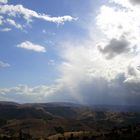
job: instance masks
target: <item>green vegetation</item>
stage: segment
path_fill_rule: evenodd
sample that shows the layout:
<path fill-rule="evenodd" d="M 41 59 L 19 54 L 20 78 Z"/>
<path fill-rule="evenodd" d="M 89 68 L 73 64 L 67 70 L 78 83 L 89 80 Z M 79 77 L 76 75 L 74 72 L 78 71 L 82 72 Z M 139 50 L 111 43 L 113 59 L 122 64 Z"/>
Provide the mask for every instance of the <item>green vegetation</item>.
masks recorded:
<path fill-rule="evenodd" d="M 64 134 L 64 130 L 60 125 L 59 127 L 55 127 L 55 130 L 57 133 Z"/>
<path fill-rule="evenodd" d="M 5 119 L 0 119 L 0 127 L 6 124 L 7 124 L 7 120 Z"/>

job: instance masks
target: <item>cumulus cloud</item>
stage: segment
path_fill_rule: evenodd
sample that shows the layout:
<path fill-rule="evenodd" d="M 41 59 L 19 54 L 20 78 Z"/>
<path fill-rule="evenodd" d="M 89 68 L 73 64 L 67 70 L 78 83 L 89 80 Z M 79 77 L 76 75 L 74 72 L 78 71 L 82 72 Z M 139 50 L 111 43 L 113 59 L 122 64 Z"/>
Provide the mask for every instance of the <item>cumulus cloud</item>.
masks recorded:
<path fill-rule="evenodd" d="M 10 67 L 10 64 L 6 63 L 2 61 L 0 61 L 0 68 Z"/>
<path fill-rule="evenodd" d="M 92 42 L 86 42 L 82 44 L 79 41 L 79 44 L 71 43 L 67 43 L 63 45 L 66 47 L 62 52 L 63 63 L 61 64 L 59 68 L 61 75 L 59 81 L 65 88 L 65 92 L 68 92 L 73 98 L 82 103 L 97 104 L 139 104 L 140 98 L 140 91 L 139 87 L 140 81 L 140 71 L 137 69 L 139 65 L 139 59 L 140 55 L 133 56 L 121 55 L 119 57 L 115 57 L 114 59 L 107 60 L 106 58 L 102 57 L 102 53 L 100 52 L 96 46 L 92 46 Z"/>
<path fill-rule="evenodd" d="M 92 28 L 93 24 L 89 25 L 90 35 L 90 39 L 87 39 L 83 42 L 67 42 L 63 43 L 63 51 L 62 53 L 63 63 L 59 66 L 61 75 L 60 81 L 65 87 L 66 91 L 70 93 L 71 96 L 81 102 L 97 104 L 139 104 L 140 100 L 140 73 L 139 69 L 138 69 L 140 65 L 139 61 L 140 57 L 140 45 L 139 39 L 140 33 L 139 26 L 140 28 L 139 13 L 140 12 L 137 8 L 135 9 L 129 2 L 119 1 L 122 2 L 125 6 L 118 8 L 118 5 L 110 6 L 104 5 L 100 7 L 100 10 L 96 18 L 96 30 L 100 36 L 94 36 L 95 29 Z M 99 48 L 98 44 L 101 44 L 101 48 Z M 107 57 L 103 57 L 104 54 Z M 109 60 L 105 58 L 110 58 Z"/>
<path fill-rule="evenodd" d="M 23 42 L 17 45 L 18 48 L 22 48 L 28 50 L 32 50 L 32 51 L 45 53 L 46 52 L 46 48 L 43 46 L 36 44 L 33 43 L 29 41 L 24 41 L 26 42 Z"/>
<path fill-rule="evenodd" d="M 129 45 L 130 43 L 126 40 L 122 38 L 122 39 L 119 40 L 115 39 L 111 39 L 109 43 L 110 44 L 108 44 L 102 48 L 102 46 L 98 46 L 100 51 L 102 52 L 100 53 L 103 53 L 106 57 L 107 58 L 109 59 L 115 57 L 117 55 L 129 52 L 130 50 Z"/>

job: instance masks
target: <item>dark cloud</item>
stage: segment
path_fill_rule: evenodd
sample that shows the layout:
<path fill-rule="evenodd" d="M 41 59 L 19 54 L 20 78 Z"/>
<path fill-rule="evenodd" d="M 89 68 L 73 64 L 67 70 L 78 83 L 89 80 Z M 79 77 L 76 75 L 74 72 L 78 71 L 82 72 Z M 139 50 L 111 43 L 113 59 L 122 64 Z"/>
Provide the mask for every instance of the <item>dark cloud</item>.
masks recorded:
<path fill-rule="evenodd" d="M 138 67 L 137 65 L 137 70 L 139 70 L 140 72 L 140 64 Z"/>
<path fill-rule="evenodd" d="M 137 76 L 137 73 L 135 68 L 130 66 L 128 68 L 128 74 L 132 76 Z"/>
<path fill-rule="evenodd" d="M 64 96 L 66 100 L 68 97 L 72 101 L 76 101 L 85 104 L 96 104 L 121 105 L 140 105 L 140 81 L 126 81 L 127 79 L 125 76 L 125 74 L 118 74 L 113 80 L 109 81 L 108 80 L 104 78 L 94 77 L 94 78 L 90 80 L 82 81 L 76 85 L 75 93 L 71 93 L 69 90 L 69 88 L 65 86 L 65 90 L 61 89 L 61 95 L 60 93 L 56 93 L 57 100 L 59 99 L 65 101 L 64 98 Z M 72 95 L 77 95 L 77 99 L 74 99 L 76 98 Z M 53 101 L 54 97 L 54 95 L 52 98 Z M 61 97 L 58 96 L 62 95 L 61 96 Z M 71 99 L 70 97 L 71 95 Z"/>
<path fill-rule="evenodd" d="M 133 5 L 137 5 L 140 4 L 140 0 L 129 0 Z"/>
<path fill-rule="evenodd" d="M 125 40 L 127 39 L 122 38 L 119 40 L 115 39 L 111 39 L 108 45 L 107 45 L 103 48 L 102 49 L 100 45 L 99 48 L 100 52 L 106 56 L 106 58 L 108 58 L 109 59 L 114 57 L 120 54 L 128 52 L 130 48 L 129 47 L 129 43 L 130 45 L 129 41 Z"/>
<path fill-rule="evenodd" d="M 129 82 L 125 82 L 126 78 L 124 75 L 125 74 L 119 74 L 114 80 L 108 81 L 106 79 L 100 78 L 95 78 L 91 81 L 87 83 L 82 83 L 82 85 L 79 85 L 80 92 L 80 96 L 82 96 L 84 102 L 88 104 L 108 104 L 127 105 L 125 104 L 134 105 L 140 105 L 140 81 L 135 82 L 131 81 Z"/>

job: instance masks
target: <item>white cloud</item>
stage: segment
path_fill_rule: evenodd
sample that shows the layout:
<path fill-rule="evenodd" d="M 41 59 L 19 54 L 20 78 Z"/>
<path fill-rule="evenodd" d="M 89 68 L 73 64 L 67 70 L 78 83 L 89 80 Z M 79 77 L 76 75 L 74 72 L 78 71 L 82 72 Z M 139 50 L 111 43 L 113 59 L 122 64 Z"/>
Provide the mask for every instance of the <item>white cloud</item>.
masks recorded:
<path fill-rule="evenodd" d="M 56 62 L 55 64 L 55 60 L 51 59 L 50 61 L 49 59 L 48 65 L 55 66 Z"/>
<path fill-rule="evenodd" d="M 22 29 L 28 26 L 26 25 L 29 25 L 29 23 L 33 22 L 33 19 L 39 19 L 49 22 L 60 24 L 64 24 L 66 22 L 70 22 L 74 20 L 77 20 L 77 18 L 75 18 L 69 15 L 59 16 L 53 17 L 47 14 L 43 13 L 39 13 L 33 10 L 26 8 L 22 5 L 20 4 L 16 5 L 8 4 L 8 1 L 6 0 L 1 0 L 0 3 L 0 25 L 5 24 L 3 23 L 7 23 L 17 28 L 18 29 L 24 30 Z M 17 19 L 22 19 L 20 18 L 24 19 L 24 22 L 26 23 L 22 23 L 22 25 L 18 23 L 17 24 Z"/>
<path fill-rule="evenodd" d="M 48 32 L 44 29 L 43 28 L 42 33 L 46 34 Z"/>
<path fill-rule="evenodd" d="M 11 17 L 15 17 L 19 15 L 22 16 L 23 16 L 24 19 L 28 21 L 26 22 L 31 22 L 33 17 L 34 18 L 35 18 L 44 20 L 50 22 L 58 23 L 61 24 L 67 21 L 71 21 L 76 19 L 68 15 L 59 17 L 52 17 L 48 15 L 43 13 L 43 14 L 38 13 L 35 11 L 28 9 L 24 7 L 22 6 L 24 5 L 11 5 L 5 4 L 7 5 L 0 5 L 0 13 L 2 14 L 6 14 Z"/>
<path fill-rule="evenodd" d="M 0 25 L 4 24 L 3 23 L 3 16 L 0 16 Z"/>
<path fill-rule="evenodd" d="M 11 31 L 11 28 L 2 28 L 4 29 L 0 29 L 1 32 L 7 32 Z"/>
<path fill-rule="evenodd" d="M 75 41 L 67 42 L 63 43 L 63 53 L 61 54 L 64 61 L 60 67 L 61 78 L 60 80 L 74 98 L 78 99 L 77 100 L 94 103 L 103 103 L 130 104 L 139 104 L 140 98 L 140 71 L 138 70 L 140 57 L 140 42 L 139 38 L 140 34 L 140 10 L 129 3 L 125 3 L 125 0 L 120 2 L 124 6 L 120 8 L 117 6 L 108 6 L 104 5 L 100 7 L 100 11 L 96 18 L 96 27 L 93 28 L 93 22 L 89 22 L 89 30 L 90 38 L 82 42 L 80 40 L 77 44 Z M 99 49 L 99 43 L 103 48 Z M 97 37 L 95 36 L 96 32 L 97 30 Z M 111 59 L 105 59 L 109 57 Z"/>
<path fill-rule="evenodd" d="M 51 86 L 43 85 L 32 87 L 30 87 L 26 85 L 17 85 L 19 86 L 8 88 L 1 88 L 0 91 L 0 99 L 3 98 L 3 100 L 9 98 L 9 100 L 11 100 L 21 102 L 46 102 L 44 101 L 48 100 L 49 96 L 55 93 L 55 91 L 59 90 L 59 86 Z"/>
<path fill-rule="evenodd" d="M 6 19 L 6 22 L 11 25 L 18 29 L 22 29 L 21 30 L 23 29 L 22 25 L 21 25 L 17 23 L 12 19 L 8 19 L 10 18 Z"/>
<path fill-rule="evenodd" d="M 0 5 L 1 3 L 4 4 L 8 3 L 8 0 L 0 0 Z"/>
<path fill-rule="evenodd" d="M 17 45 L 18 48 L 21 48 L 34 51 L 37 52 L 41 52 L 45 53 L 46 52 L 46 48 L 40 45 L 32 43 L 33 42 L 26 41 L 24 42 L 23 42 Z"/>
<path fill-rule="evenodd" d="M 68 43 L 64 44 L 65 48 L 64 46 L 62 54 L 63 61 L 59 68 L 61 75 L 59 81 L 65 88 L 65 92 L 69 92 L 69 94 L 79 101 L 85 103 L 96 103 L 100 104 L 104 103 L 111 104 L 139 104 L 140 96 L 140 87 L 139 89 L 140 82 L 136 83 L 132 81 L 140 81 L 140 71 L 138 70 L 138 66 L 140 65 L 139 61 L 140 55 L 127 55 L 127 51 L 125 51 L 126 55 L 119 55 L 119 56 L 109 60 L 102 56 L 102 54 L 96 46 L 93 46 L 92 39 L 91 42 L 86 42 L 82 44 L 79 41 L 79 44 L 72 42 L 74 43 Z M 132 88 L 127 88 L 130 86 Z M 122 53 L 124 53 L 123 51 L 122 49 Z M 120 50 L 119 53 L 121 53 Z M 137 96 L 134 95 L 137 94 Z"/>
<path fill-rule="evenodd" d="M 126 37 L 127 39 L 133 41 L 131 42 L 135 42 L 137 41 L 140 34 L 139 27 L 140 20 L 140 15 L 137 10 L 125 9 L 120 9 L 115 7 L 103 6 L 102 6 L 100 10 L 100 14 L 97 17 L 97 25 L 102 32 L 103 33 L 110 39 L 113 37 L 117 39 L 118 39 L 122 36 Z"/>
<path fill-rule="evenodd" d="M 0 61 L 0 68 L 10 67 L 10 64 Z"/>

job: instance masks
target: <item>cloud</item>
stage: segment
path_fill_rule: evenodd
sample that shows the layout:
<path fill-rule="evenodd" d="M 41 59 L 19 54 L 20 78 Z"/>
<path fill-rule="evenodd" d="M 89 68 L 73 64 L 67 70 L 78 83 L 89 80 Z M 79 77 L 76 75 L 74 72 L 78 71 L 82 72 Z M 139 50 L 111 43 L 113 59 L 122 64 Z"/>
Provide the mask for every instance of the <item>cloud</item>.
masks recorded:
<path fill-rule="evenodd" d="M 22 29 L 21 30 L 23 29 L 22 25 L 18 24 L 13 20 L 8 18 L 7 20 L 6 18 L 6 22 L 11 25 L 18 29 Z"/>
<path fill-rule="evenodd" d="M 4 4 L 8 3 L 8 0 L 0 0 L 0 5 L 1 3 Z"/>
<path fill-rule="evenodd" d="M 140 41 L 139 43 L 140 29 L 139 31 L 140 24 L 139 9 L 136 9 L 129 3 L 126 4 L 124 1 L 119 1 L 126 5 L 120 8 L 119 9 L 118 5 L 109 6 L 105 5 L 101 6 L 96 18 L 96 25 L 93 29 L 93 20 L 89 24 L 89 32 L 90 38 L 86 38 L 83 42 L 71 41 L 63 42 L 62 52 L 61 56 L 63 61 L 59 68 L 61 75 L 59 80 L 65 88 L 65 92 L 67 91 L 72 97 L 80 102 L 84 103 L 97 104 L 139 104 L 140 100 L 140 71 L 137 69 L 140 65 L 139 61 L 140 57 Z M 101 44 L 101 48 L 99 48 L 98 44 Z M 105 59 L 109 57 L 111 59 Z M 133 10 L 131 8 L 132 6 Z"/>
<path fill-rule="evenodd" d="M 138 0 L 129 0 L 132 4 L 137 5 L 139 5 L 140 3 L 140 1 Z"/>
<path fill-rule="evenodd" d="M 124 9 L 102 5 L 100 9 L 100 12 L 96 18 L 96 24 L 99 29 L 105 36 L 109 39 L 115 38 L 118 39 L 122 36 L 131 41 L 136 42 L 137 39 L 138 41 L 138 37 L 140 33 L 139 28 L 139 21 L 140 15 L 138 13 L 138 9 L 131 9 L 127 8 L 127 11 L 124 7 Z"/>
<path fill-rule="evenodd" d="M 55 86 L 56 87 L 50 86 L 50 87 L 46 85 L 37 86 L 33 87 L 30 87 L 26 85 L 17 85 L 19 86 L 8 88 L 1 88 L 0 91 L 0 100 L 1 98 L 5 99 L 9 98 L 9 100 L 11 100 L 21 102 L 34 102 L 32 101 L 37 102 L 41 102 L 45 100 L 47 100 L 48 96 L 49 95 L 53 94 L 59 87 Z"/>
<path fill-rule="evenodd" d="M 4 29 L 0 29 L 0 32 L 8 32 L 12 30 L 11 28 L 2 28 Z"/>
<path fill-rule="evenodd" d="M 102 46 L 98 46 L 100 51 L 102 52 L 100 53 L 103 53 L 106 57 L 107 58 L 109 59 L 115 57 L 117 55 L 123 54 L 124 53 L 128 53 L 130 50 L 129 45 L 130 43 L 126 40 L 122 38 L 122 39 L 119 40 L 115 39 L 111 39 L 109 43 L 110 44 L 108 44 L 102 48 Z"/>
<path fill-rule="evenodd" d="M 63 44 L 65 48 L 62 52 L 63 63 L 59 66 L 59 68 L 61 75 L 59 81 L 65 88 L 65 92 L 68 92 L 73 98 L 82 103 L 97 104 L 139 104 L 140 98 L 140 87 L 139 89 L 140 81 L 140 71 L 136 68 L 140 65 L 139 61 L 140 55 L 134 55 L 130 57 L 126 55 L 120 55 L 119 57 L 115 57 L 114 59 L 107 60 L 106 58 L 102 57 L 102 53 L 95 47 L 97 46 L 92 47 L 92 42 L 86 42 L 82 44 L 79 41 L 79 44 L 72 42 L 74 43 L 69 43 Z"/>
<path fill-rule="evenodd" d="M 135 76 L 137 76 L 137 72 L 135 68 L 131 66 L 129 66 L 128 69 L 128 75 Z"/>
<path fill-rule="evenodd" d="M 3 23 L 3 16 L 0 16 L 0 25 L 4 24 Z"/>
<path fill-rule="evenodd" d="M 71 21 L 76 19 L 68 15 L 64 16 L 52 17 L 46 14 L 37 13 L 37 12 L 27 8 L 23 7 L 23 5 L 12 5 L 6 4 L 4 5 L 0 5 L 0 12 L 1 14 L 5 14 L 9 16 L 10 17 L 22 16 L 27 22 L 31 22 L 33 17 L 34 18 L 35 18 L 44 20 L 50 22 L 59 23 L 57 24 L 62 24 L 67 21 Z"/>
<path fill-rule="evenodd" d="M 10 67 L 10 64 L 0 61 L 0 68 Z"/>
<path fill-rule="evenodd" d="M 4 29 L 0 29 L 1 32 L 7 32 L 11 31 L 11 28 L 2 28 Z"/>
<path fill-rule="evenodd" d="M 139 6 L 140 2 L 139 0 L 122 0 L 124 1 L 120 0 L 110 0 L 111 4 L 112 2 L 121 6 L 124 8 L 128 8 L 132 10 L 132 9 L 139 8 L 136 6 Z"/>
<path fill-rule="evenodd" d="M 53 66 L 57 65 L 56 64 L 55 60 L 51 59 L 50 59 L 48 63 L 48 65 Z"/>
<path fill-rule="evenodd" d="M 8 24 L 13 26 L 18 29 L 22 30 L 27 27 L 28 24 L 29 26 L 29 23 L 33 22 L 34 19 L 39 19 L 43 20 L 47 22 L 50 22 L 58 24 L 64 24 L 65 22 L 69 22 L 77 20 L 77 18 L 75 18 L 69 15 L 59 16 L 53 17 L 45 13 L 39 13 L 35 11 L 24 7 L 23 5 L 19 4 L 16 5 L 8 4 L 8 1 L 6 0 L 1 0 L 0 3 L 0 25 L 4 25 L 3 26 Z M 16 22 L 20 20 L 19 19 L 24 19 L 22 23 L 22 24 Z M 7 28 L 9 27 L 4 27 Z"/>
<path fill-rule="evenodd" d="M 40 45 L 36 44 L 33 43 L 29 41 L 24 41 L 26 42 L 23 42 L 17 45 L 18 48 L 22 48 L 28 50 L 32 50 L 32 51 L 45 53 L 46 52 L 46 48 Z"/>
<path fill-rule="evenodd" d="M 22 102 L 36 102 L 59 101 L 76 101 L 80 103 L 93 104 L 139 104 L 140 95 L 139 88 L 139 78 L 135 76 L 140 74 L 138 69 L 136 73 L 136 67 L 139 63 L 138 61 L 133 63 L 132 59 L 125 60 L 124 62 L 122 58 L 117 58 L 109 61 L 100 55 L 100 51 L 96 48 L 93 49 L 92 44 L 88 44 L 87 41 L 85 46 L 79 42 L 79 45 L 75 49 L 75 43 L 72 44 L 62 44 L 66 47 L 62 52 L 61 58 L 62 56 L 63 61 L 59 67 L 60 76 L 53 85 L 48 86 L 46 85 L 31 87 L 25 85 L 2 89 L 1 87 L 0 91 L 0 97 L 12 99 L 12 100 Z M 134 60 L 139 60 L 138 58 L 134 58 Z M 129 73 L 128 71 L 129 68 Z"/>

